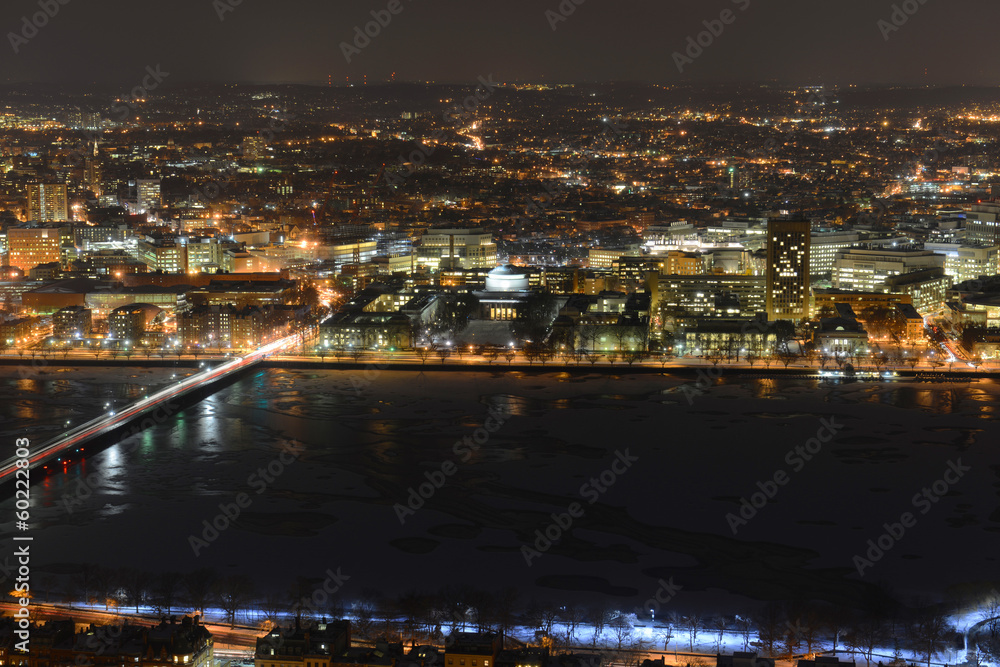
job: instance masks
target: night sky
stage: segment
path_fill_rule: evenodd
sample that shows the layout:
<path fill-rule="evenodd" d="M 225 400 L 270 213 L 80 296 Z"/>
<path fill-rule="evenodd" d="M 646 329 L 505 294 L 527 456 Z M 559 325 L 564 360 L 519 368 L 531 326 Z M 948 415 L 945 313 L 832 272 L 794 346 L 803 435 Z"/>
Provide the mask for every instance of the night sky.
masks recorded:
<path fill-rule="evenodd" d="M 0 50 L 0 82 L 127 83 L 141 79 L 147 65 L 160 65 L 176 82 L 209 81 L 326 83 L 329 74 L 335 82 L 387 79 L 394 71 L 398 81 L 468 82 L 492 73 L 498 81 L 647 81 L 661 83 L 724 81 L 810 83 L 1000 84 L 1000 50 L 993 48 L 1000 3 L 991 0 L 906 0 L 917 11 L 886 40 L 877 22 L 893 15 L 893 1 L 873 0 L 585 0 L 554 31 L 545 13 L 573 0 L 398 0 L 404 9 L 349 65 L 339 43 L 352 40 L 355 27 L 372 20 L 369 11 L 385 9 L 390 0 L 67 0 L 56 16 L 15 54 L 9 33 L 22 31 L 21 17 L 40 11 L 38 2 L 55 4 L 61 0 L 5 0 L 0 7 L 0 24 L 4 37 Z M 680 73 L 671 54 L 685 49 L 687 38 L 706 29 L 702 21 L 718 19 L 723 10 L 732 10 L 734 19 L 704 52 Z M 219 18 L 220 7 L 232 9 Z"/>

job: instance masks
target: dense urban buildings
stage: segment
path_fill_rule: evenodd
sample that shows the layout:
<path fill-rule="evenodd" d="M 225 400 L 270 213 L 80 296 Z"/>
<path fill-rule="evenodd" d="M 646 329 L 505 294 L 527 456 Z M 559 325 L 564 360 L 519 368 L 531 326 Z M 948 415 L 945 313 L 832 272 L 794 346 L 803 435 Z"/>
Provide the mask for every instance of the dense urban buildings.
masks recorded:
<path fill-rule="evenodd" d="M 581 352 L 632 352 L 621 331 L 649 325 L 639 338 L 643 353 L 691 352 L 690 339 L 707 326 L 740 328 L 750 321 L 792 322 L 796 352 L 808 352 L 833 293 L 854 304 L 850 293 L 905 295 L 928 326 L 937 321 L 956 337 L 991 311 L 983 291 L 947 294 L 951 286 L 997 275 L 1000 258 L 993 158 L 986 117 L 968 113 L 957 121 L 890 105 L 868 112 L 848 105 L 856 89 L 824 88 L 817 104 L 805 105 L 815 89 L 767 90 L 767 114 L 752 104 L 720 111 L 707 96 L 698 111 L 672 99 L 672 93 L 652 93 L 646 110 L 619 110 L 612 94 L 600 115 L 580 115 L 585 89 L 565 86 L 560 99 L 526 85 L 504 84 L 476 110 L 473 123 L 445 141 L 439 153 L 414 168 L 401 136 L 420 145 L 432 131 L 439 97 L 460 93 L 462 87 L 432 86 L 399 89 L 398 114 L 376 120 L 367 115 L 363 93 L 347 87 L 273 94 L 268 113 L 246 107 L 241 127 L 255 127 L 277 113 L 288 119 L 283 143 L 261 130 L 230 136 L 208 111 L 214 103 L 179 91 L 159 93 L 146 102 L 158 116 L 102 122 L 80 161 L 67 160 L 84 115 L 48 104 L 55 121 L 36 128 L 30 114 L 10 114 L 4 128 L 0 241 L 11 282 L 3 290 L 13 316 L 43 316 L 35 335 L 80 345 L 136 339 L 140 326 L 111 327 L 109 318 L 118 308 L 147 303 L 163 310 L 163 322 L 137 336 L 149 345 L 245 346 L 284 329 L 267 310 L 286 305 L 310 307 L 309 321 L 325 322 L 309 345 L 316 352 L 341 348 L 392 349 L 453 344 L 572 347 Z M 940 158 L 931 170 L 913 171 L 881 147 L 892 138 L 908 141 L 914 154 L 933 143 Z M 650 302 L 648 309 L 619 310 L 618 321 L 571 296 L 607 293 Z M 521 113 L 513 102 L 528 103 L 568 122 L 562 138 L 545 136 L 536 113 Z M 89 332 L 44 318 L 71 306 L 91 312 Z M 352 301 L 372 285 L 393 298 L 373 311 L 352 310 Z M 943 129 L 961 125 L 968 142 L 927 137 L 929 119 Z M 170 106 L 177 97 L 206 111 L 195 126 Z M 154 155 L 131 140 L 149 130 L 164 148 Z M 522 271 L 529 284 L 495 288 L 512 270 Z M 984 335 L 973 327 L 964 338 L 990 357 Z M 236 105 L 258 93 L 236 88 L 224 94 Z M 322 108 L 320 101 L 352 102 L 340 112 Z M 834 151 L 820 141 L 831 133 L 844 139 Z M 402 166 L 385 161 L 386 149 L 403 153 Z M 925 352 L 935 344 L 910 328 Z M 923 120 L 905 125 L 899 119 L 916 115 Z M 134 282 L 147 273 L 154 282 Z"/>

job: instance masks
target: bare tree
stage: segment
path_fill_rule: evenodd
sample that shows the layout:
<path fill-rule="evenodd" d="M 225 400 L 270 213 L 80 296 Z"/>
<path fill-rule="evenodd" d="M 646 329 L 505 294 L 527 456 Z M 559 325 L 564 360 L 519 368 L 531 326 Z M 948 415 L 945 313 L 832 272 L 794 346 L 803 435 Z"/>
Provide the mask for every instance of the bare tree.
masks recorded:
<path fill-rule="evenodd" d="M 793 624 L 790 620 L 786 620 L 783 641 L 785 652 L 790 658 L 798 652 L 802 640 L 800 630 L 797 622 Z"/>
<path fill-rule="evenodd" d="M 818 642 L 821 623 L 816 614 L 808 610 L 799 615 L 797 623 L 802 640 L 805 642 L 808 654 L 813 654 L 813 648 Z"/>
<path fill-rule="evenodd" d="M 235 626 L 239 613 L 247 609 L 252 598 L 253 586 L 252 581 L 244 575 L 232 575 L 220 579 L 215 587 L 217 600 L 231 628 Z"/>
<path fill-rule="evenodd" d="M 97 566 L 94 570 L 92 583 L 96 600 L 105 604 L 105 612 L 109 609 L 110 603 L 116 587 L 116 583 L 114 575 L 109 569 Z"/>
<path fill-rule="evenodd" d="M 280 625 L 282 615 L 287 612 L 288 607 L 283 597 L 270 592 L 256 607 L 261 616 L 261 622 L 269 629 Z"/>
<path fill-rule="evenodd" d="M 789 365 L 798 359 L 798 355 L 792 352 L 786 350 L 779 353 L 778 355 L 778 359 L 783 365 L 787 369 Z"/>
<path fill-rule="evenodd" d="M 559 609 L 551 604 L 547 604 L 542 607 L 541 613 L 542 629 L 547 637 L 552 637 L 552 633 L 553 627 L 559 616 Z"/>
<path fill-rule="evenodd" d="M 782 633 L 784 629 L 783 616 L 777 605 L 768 603 L 761 611 L 754 620 L 761 646 L 767 657 L 773 657 L 777 646 L 782 637 Z"/>
<path fill-rule="evenodd" d="M 137 614 L 139 613 L 139 607 L 145 603 L 148 593 L 150 578 L 148 574 L 142 571 L 135 569 L 129 568 L 122 571 L 119 576 L 120 585 L 130 606 L 134 607 Z"/>
<path fill-rule="evenodd" d="M 366 596 L 356 603 L 353 608 L 354 616 L 352 627 L 356 627 L 359 636 L 365 639 L 371 639 L 375 628 L 374 619 L 376 609 L 373 600 Z"/>
<path fill-rule="evenodd" d="M 516 614 L 518 610 L 518 592 L 516 588 L 512 587 L 506 587 L 497 593 L 494 599 L 494 607 L 497 629 L 500 633 L 502 637 L 507 637 L 516 623 Z"/>
<path fill-rule="evenodd" d="M 634 616 L 619 611 L 614 613 L 609 625 L 612 631 L 616 641 L 616 649 L 621 650 L 624 644 L 630 640 L 634 631 Z"/>
<path fill-rule="evenodd" d="M 1000 596 L 994 588 L 980 604 L 979 609 L 979 617 L 989 631 L 992 638 L 998 637 L 998 629 L 1000 629 Z"/>
<path fill-rule="evenodd" d="M 169 616 L 176 605 L 181 584 L 181 575 L 175 572 L 166 572 L 160 574 L 157 578 L 153 592 L 156 602 L 166 613 Z"/>
<path fill-rule="evenodd" d="M 79 570 L 71 579 L 71 586 L 75 595 L 80 596 L 80 600 L 87 604 L 91 602 L 91 594 L 94 589 L 95 581 L 97 577 L 97 570 L 100 568 L 89 563 L 81 565 Z"/>
<path fill-rule="evenodd" d="M 915 643 L 926 658 L 928 667 L 933 657 L 942 651 L 945 647 L 948 628 L 947 623 L 943 615 L 934 611 L 928 611 L 919 618 L 912 628 L 912 633 Z"/>
<path fill-rule="evenodd" d="M 749 616 L 737 615 L 735 618 L 738 630 L 743 640 L 743 647 L 744 651 L 749 649 L 751 635 L 753 628 L 753 621 Z"/>
<path fill-rule="evenodd" d="M 888 356 L 884 353 L 878 353 L 873 355 L 872 356 L 872 363 L 876 371 L 881 371 L 888 364 L 889 360 Z"/>
<path fill-rule="evenodd" d="M 696 643 L 698 634 L 703 625 L 703 620 L 699 614 L 692 614 L 684 617 L 685 626 L 688 630 L 691 650 L 693 651 Z"/>
<path fill-rule="evenodd" d="M 594 629 L 594 633 L 592 639 L 592 645 L 596 647 L 607 625 L 608 617 L 609 613 L 607 609 L 599 606 L 591 607 L 589 615 L 589 621 Z"/>
<path fill-rule="evenodd" d="M 564 608 L 562 615 L 562 619 L 567 629 L 566 639 L 568 644 L 572 643 L 575 635 L 576 628 L 584 621 L 585 613 L 583 607 L 577 604 L 570 604 Z"/>
<path fill-rule="evenodd" d="M 206 568 L 192 572 L 184 577 L 184 587 L 189 607 L 196 612 L 203 613 L 212 596 L 212 585 L 219 578 L 214 569 Z"/>
<path fill-rule="evenodd" d="M 870 666 L 875 648 L 886 638 L 886 634 L 884 624 L 873 618 L 863 620 L 850 630 L 846 638 L 848 645 L 862 654 Z"/>
<path fill-rule="evenodd" d="M 673 624 L 669 620 L 665 625 L 663 629 L 659 633 L 658 637 L 663 640 L 664 646 L 663 650 L 665 651 L 668 650 L 668 646 L 673 637 L 674 629 Z"/>
<path fill-rule="evenodd" d="M 646 357 L 646 353 L 640 349 L 636 351 L 628 351 L 623 354 L 623 357 L 627 364 L 630 366 L 637 362 L 641 362 Z"/>
<path fill-rule="evenodd" d="M 713 628 L 716 630 L 717 634 L 716 648 L 717 652 L 721 652 L 721 646 L 727 625 L 726 618 L 723 616 L 718 616 L 713 621 Z"/>

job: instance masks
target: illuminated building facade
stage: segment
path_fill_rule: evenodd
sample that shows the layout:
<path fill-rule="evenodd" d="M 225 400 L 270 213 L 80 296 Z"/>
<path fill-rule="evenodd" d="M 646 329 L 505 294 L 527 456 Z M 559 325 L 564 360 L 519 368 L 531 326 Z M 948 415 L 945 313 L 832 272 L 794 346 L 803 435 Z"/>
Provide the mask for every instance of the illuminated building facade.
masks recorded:
<path fill-rule="evenodd" d="M 172 239 L 158 239 L 146 238 L 139 241 L 137 248 L 137 259 L 147 265 L 151 271 L 161 271 L 165 273 L 182 273 L 187 271 L 187 246 Z"/>
<path fill-rule="evenodd" d="M 69 228 L 47 227 L 13 227 L 8 229 L 7 234 L 9 264 L 25 271 L 29 271 L 39 265 L 54 262 L 62 262 L 62 249 L 65 241 L 68 246 L 72 246 L 72 235 Z"/>
<path fill-rule="evenodd" d="M 770 220 L 768 224 L 767 243 L 766 309 L 770 320 L 800 320 L 809 317 L 809 293 L 810 245 L 811 223 L 807 221 Z"/>
<path fill-rule="evenodd" d="M 660 307 L 672 313 L 695 317 L 753 317 L 764 312 L 766 305 L 765 280 L 763 276 L 701 275 L 697 276 L 664 276 L 660 278 L 658 294 Z"/>
<path fill-rule="evenodd" d="M 71 306 L 58 310 L 53 317 L 53 332 L 55 337 L 64 340 L 69 340 L 85 338 L 89 336 L 92 325 L 92 314 L 90 310 L 80 306 Z"/>
<path fill-rule="evenodd" d="M 812 234 L 810 241 L 809 272 L 811 276 L 830 274 L 833 270 L 838 251 L 857 245 L 861 236 L 856 232 L 833 232 L 831 233 L 820 233 Z"/>
<path fill-rule="evenodd" d="M 161 181 L 158 179 L 141 179 L 136 182 L 137 206 L 137 213 L 147 213 L 151 211 L 162 207 L 161 188 Z"/>
<path fill-rule="evenodd" d="M 833 270 L 832 281 L 835 288 L 869 292 L 880 291 L 888 278 L 918 270 L 944 268 L 945 256 L 928 250 L 907 248 L 852 248 L 839 251 Z"/>
<path fill-rule="evenodd" d="M 493 268 L 497 265 L 497 247 L 493 240 L 492 234 L 479 229 L 434 229 L 428 231 L 420 240 L 417 250 L 417 263 L 434 270 L 441 268 L 460 269 Z"/>
<path fill-rule="evenodd" d="M 31 184 L 27 185 L 28 197 L 28 221 L 37 223 L 60 222 L 65 222 L 69 220 L 67 199 L 67 186 L 63 184 L 40 184 Z"/>

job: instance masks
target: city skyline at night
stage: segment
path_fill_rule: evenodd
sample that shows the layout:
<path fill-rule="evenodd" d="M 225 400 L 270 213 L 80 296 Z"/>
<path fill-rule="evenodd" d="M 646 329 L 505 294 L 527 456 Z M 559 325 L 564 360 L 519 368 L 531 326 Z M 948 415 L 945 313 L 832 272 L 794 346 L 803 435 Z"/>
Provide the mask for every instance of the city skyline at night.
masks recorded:
<path fill-rule="evenodd" d="M 0 11 L 0 498 L 0 667 L 995 667 L 1000 665 L 1000 580 L 996 570 L 1000 505 L 1000 57 L 988 48 L 1000 5 L 972 0 L 845 0 L 837 4 L 755 0 L 512 0 L 502 3 L 419 0 L 176 0 L 9 0 Z"/>

